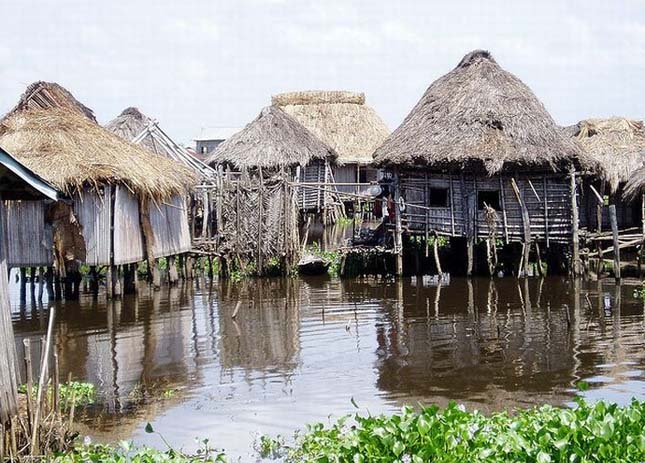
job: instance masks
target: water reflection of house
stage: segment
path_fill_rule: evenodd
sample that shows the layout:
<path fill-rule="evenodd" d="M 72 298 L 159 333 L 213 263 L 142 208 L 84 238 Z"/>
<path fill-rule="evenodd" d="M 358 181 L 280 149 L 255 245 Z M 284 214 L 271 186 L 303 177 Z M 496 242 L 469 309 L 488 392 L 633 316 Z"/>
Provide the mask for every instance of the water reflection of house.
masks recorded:
<path fill-rule="evenodd" d="M 451 285 L 442 287 L 405 286 L 399 289 L 389 288 L 392 303 L 388 322 L 377 324 L 377 386 L 391 397 L 412 397 L 480 401 L 494 408 L 499 393 L 499 405 L 511 395 L 516 404 L 532 402 L 538 397 L 567 396 L 567 386 L 572 387 L 579 380 L 595 373 L 597 365 L 605 362 L 596 354 L 610 359 L 621 355 L 619 348 L 612 354 L 596 345 L 601 337 L 586 332 L 596 314 L 589 314 L 579 282 L 526 280 L 522 281 L 455 280 Z"/>
<path fill-rule="evenodd" d="M 196 365 L 191 359 L 192 341 L 196 336 L 193 311 L 194 297 L 191 289 L 169 288 L 165 291 L 141 293 L 139 298 L 126 297 L 121 301 L 108 302 L 84 297 L 78 305 L 65 304 L 65 310 L 58 310 L 55 336 L 61 376 L 90 382 L 95 385 L 104 397 L 108 410 L 119 411 L 137 405 L 143 393 L 170 385 L 183 384 L 198 374 Z M 37 319 L 27 319 L 16 322 L 16 342 L 19 357 L 24 356 L 22 339 L 31 337 L 33 346 L 39 346 L 42 329 Z M 33 364 L 37 365 L 37 348 L 32 348 Z"/>
<path fill-rule="evenodd" d="M 220 326 L 220 337 L 219 346 L 221 365 L 224 370 L 240 368 L 246 371 L 274 369 L 278 372 L 289 373 L 297 365 L 300 348 L 299 333 L 300 311 L 300 282 L 292 279 L 269 279 L 263 280 L 247 281 L 235 284 L 224 284 L 221 288 L 221 294 L 218 306 Z"/>

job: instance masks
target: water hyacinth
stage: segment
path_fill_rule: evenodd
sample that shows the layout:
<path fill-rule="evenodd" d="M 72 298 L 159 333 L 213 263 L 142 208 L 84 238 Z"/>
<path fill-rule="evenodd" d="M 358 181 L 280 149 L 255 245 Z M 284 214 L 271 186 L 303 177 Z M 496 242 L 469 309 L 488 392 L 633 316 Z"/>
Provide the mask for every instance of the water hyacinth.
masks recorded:
<path fill-rule="evenodd" d="M 478 462 L 535 462 L 540 463 L 645 462 L 645 403 L 634 400 L 626 407 L 601 402 L 590 404 L 578 398 L 576 408 L 561 408 L 548 405 L 518 412 L 512 416 L 505 411 L 487 416 L 477 412 L 469 412 L 454 403 L 443 409 L 433 405 L 418 412 L 405 406 L 400 413 L 392 416 L 353 416 L 354 425 L 348 432 L 345 417 L 327 428 L 320 423 L 309 426 L 306 432 L 298 437 L 293 446 L 284 448 L 287 462 L 348 463 L 376 462 L 435 463 Z"/>

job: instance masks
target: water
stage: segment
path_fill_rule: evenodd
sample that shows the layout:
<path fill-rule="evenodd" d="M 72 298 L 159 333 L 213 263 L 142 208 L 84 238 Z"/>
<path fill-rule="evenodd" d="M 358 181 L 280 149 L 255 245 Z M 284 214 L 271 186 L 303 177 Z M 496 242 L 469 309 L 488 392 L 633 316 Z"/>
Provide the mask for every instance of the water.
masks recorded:
<path fill-rule="evenodd" d="M 394 412 L 404 404 L 461 402 L 472 408 L 489 411 L 542 404 L 571 404 L 579 380 L 589 382 L 588 398 L 624 402 L 645 396 L 645 323 L 643 303 L 633 295 L 637 282 L 616 286 L 613 282 L 582 282 L 556 278 L 521 280 L 453 279 L 448 286 L 438 287 L 422 281 L 345 281 L 323 278 L 303 280 L 271 279 L 226 284 L 199 279 L 193 284 L 156 293 L 145 291 L 112 304 L 85 294 L 79 302 L 57 304 L 56 340 L 61 376 L 94 383 L 101 393 L 101 402 L 83 416 L 83 432 L 103 441 L 129 439 L 163 448 L 159 436 L 143 432 L 148 421 L 173 445 L 194 448 L 194 437 L 206 437 L 233 455 L 246 457 L 252 453 L 251 444 L 259 433 L 288 435 L 308 423 L 355 412 L 352 398 L 364 413 Z M 22 338 L 33 338 L 35 353 L 45 328 L 46 314 L 30 301 L 20 304 L 16 286 L 11 286 L 18 354 L 22 357 Z"/>

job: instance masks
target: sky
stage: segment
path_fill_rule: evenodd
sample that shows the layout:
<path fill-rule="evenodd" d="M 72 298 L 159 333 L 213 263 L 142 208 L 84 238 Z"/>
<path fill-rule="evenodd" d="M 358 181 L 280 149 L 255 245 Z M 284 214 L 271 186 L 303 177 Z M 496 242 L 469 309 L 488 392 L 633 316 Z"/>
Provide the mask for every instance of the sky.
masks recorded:
<path fill-rule="evenodd" d="M 268 104 L 273 93 L 302 90 L 349 90 L 365 92 L 367 101 L 394 130 L 429 86 L 437 78 L 453 69 L 467 52 L 478 48 L 490 50 L 498 63 L 530 86 L 559 124 L 567 125 L 589 117 L 621 116 L 645 119 L 645 0 L 438 1 L 244 0 L 49 0 L 0 0 L 0 114 L 10 110 L 29 83 L 38 80 L 57 81 L 93 110 L 101 123 L 106 123 L 127 106 L 136 106 L 159 122 L 178 142 L 187 143 L 205 127 L 244 127 Z"/>

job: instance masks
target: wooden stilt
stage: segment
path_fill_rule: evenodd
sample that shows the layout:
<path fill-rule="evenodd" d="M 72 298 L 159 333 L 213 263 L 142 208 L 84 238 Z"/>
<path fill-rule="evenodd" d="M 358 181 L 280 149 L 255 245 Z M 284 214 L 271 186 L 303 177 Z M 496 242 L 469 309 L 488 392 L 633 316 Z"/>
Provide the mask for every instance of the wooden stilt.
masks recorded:
<path fill-rule="evenodd" d="M 195 262 L 193 256 L 189 254 L 186 254 L 185 259 L 186 275 L 186 279 L 189 280 L 193 280 L 194 278 L 194 272 Z"/>
<path fill-rule="evenodd" d="M 120 266 L 113 265 L 115 266 L 111 266 L 112 277 L 113 291 L 113 298 L 120 298 L 123 293 L 122 273 L 120 270 Z"/>
<path fill-rule="evenodd" d="M 110 299 L 114 297 L 114 285 L 113 281 L 114 275 L 112 271 L 112 267 L 108 266 L 106 270 L 106 295 L 108 299 Z"/>
<path fill-rule="evenodd" d="M 136 269 L 130 264 L 126 264 L 128 265 L 123 266 L 123 294 L 133 294 L 136 290 L 135 286 L 136 274 Z"/>
<path fill-rule="evenodd" d="M 529 262 L 531 241 L 530 218 L 528 210 L 522 194 L 516 182 L 515 178 L 511 178 L 511 184 L 517 200 L 520 206 L 521 210 L 524 240 L 522 248 L 523 254 L 522 258 L 523 266 L 520 268 L 518 276 L 525 277 L 529 276 Z"/>
<path fill-rule="evenodd" d="M 177 284 L 179 278 L 176 265 L 176 261 L 175 256 L 170 256 L 168 257 L 167 258 L 167 266 L 169 282 L 170 285 L 173 285 Z"/>
<path fill-rule="evenodd" d="M 614 275 L 617 282 L 619 282 L 621 278 L 620 259 L 620 249 L 619 244 L 617 220 L 616 213 L 616 207 L 614 203 L 609 206 L 609 215 L 613 241 L 614 265 Z"/>
<path fill-rule="evenodd" d="M 38 267 L 38 294 L 37 298 L 38 302 L 41 302 L 43 297 L 44 290 L 45 276 L 45 269 L 42 267 Z"/>
<path fill-rule="evenodd" d="M 544 277 L 545 276 L 545 272 L 543 268 L 542 263 L 540 252 L 540 248 L 538 243 L 536 239 L 535 243 L 535 247 L 537 266 L 537 272 L 540 277 Z"/>
<path fill-rule="evenodd" d="M 571 269 L 573 274 L 577 276 L 581 274 L 580 265 L 579 236 L 578 231 L 578 209 L 576 196 L 577 192 L 575 170 L 570 170 L 570 195 L 572 238 L 572 262 Z"/>
<path fill-rule="evenodd" d="M 20 275 L 19 279 L 20 289 L 20 301 L 23 302 L 26 300 L 26 285 L 27 279 L 26 272 L 26 268 L 22 267 L 19 270 Z"/>
<path fill-rule="evenodd" d="M 433 247 L 433 251 L 436 269 L 439 276 L 443 275 L 443 273 L 440 261 L 438 247 L 438 236 L 436 232 L 434 232 Z"/>
<path fill-rule="evenodd" d="M 185 258 L 183 254 L 179 254 L 177 257 L 178 267 L 178 278 L 182 280 L 186 280 L 186 267 Z"/>
<path fill-rule="evenodd" d="M 48 296 L 49 300 L 53 300 L 55 296 L 54 291 L 54 287 L 53 283 L 54 277 L 54 272 L 52 267 L 47 267 L 46 272 L 46 280 L 45 278 L 47 288 Z"/>
<path fill-rule="evenodd" d="M 402 223 L 400 203 L 400 179 L 398 169 L 395 173 L 395 180 L 394 184 L 395 190 L 394 200 L 395 204 L 395 243 L 396 265 L 396 276 L 403 276 L 403 254 L 402 231 Z"/>

